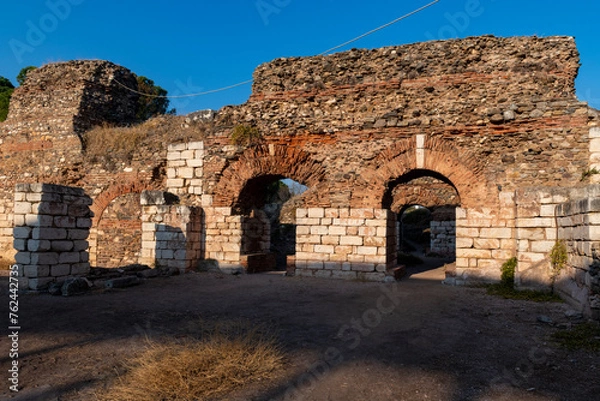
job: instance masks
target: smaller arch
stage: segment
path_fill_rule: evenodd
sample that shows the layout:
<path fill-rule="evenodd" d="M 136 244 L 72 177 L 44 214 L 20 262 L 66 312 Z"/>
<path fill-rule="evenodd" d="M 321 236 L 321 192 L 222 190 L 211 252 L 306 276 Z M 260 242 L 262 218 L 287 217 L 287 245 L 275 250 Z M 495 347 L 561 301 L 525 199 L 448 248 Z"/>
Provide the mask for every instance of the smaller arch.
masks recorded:
<path fill-rule="evenodd" d="M 148 181 L 142 178 L 138 175 L 122 175 L 117 176 L 114 183 L 109 186 L 97 196 L 95 198 L 90 208 L 94 215 L 92 222 L 92 227 L 96 227 L 104 211 L 110 204 L 113 200 L 120 196 L 130 193 L 140 193 L 145 190 L 150 190 L 157 189 L 156 183 L 152 181 Z"/>
<path fill-rule="evenodd" d="M 301 149 L 297 148 L 271 144 L 258 146 L 247 149 L 238 160 L 228 167 L 223 173 L 221 178 L 214 191 L 214 205 L 222 207 L 233 207 L 241 203 L 240 199 L 244 194 L 244 189 L 249 185 L 254 185 L 249 181 L 256 180 L 259 184 L 263 181 L 274 181 L 284 178 L 289 178 L 308 187 L 314 187 L 324 179 L 325 172 L 321 164 L 317 162 L 307 153 Z"/>

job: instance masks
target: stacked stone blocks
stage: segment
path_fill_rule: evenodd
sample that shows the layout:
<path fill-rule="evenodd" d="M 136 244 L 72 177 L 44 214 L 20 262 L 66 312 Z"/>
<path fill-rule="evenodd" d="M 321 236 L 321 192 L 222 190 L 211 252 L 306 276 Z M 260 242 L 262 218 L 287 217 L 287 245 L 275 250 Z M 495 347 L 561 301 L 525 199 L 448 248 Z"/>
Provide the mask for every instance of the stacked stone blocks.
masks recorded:
<path fill-rule="evenodd" d="M 87 239 L 92 222 L 92 214 L 89 207 L 92 201 L 82 189 L 48 184 L 18 184 L 15 189 L 14 202 L 14 214 L 13 245 L 17 252 L 15 257 L 22 278 L 22 286 L 34 290 L 43 290 L 53 281 L 63 281 L 69 276 L 86 275 L 90 269 Z"/>
<path fill-rule="evenodd" d="M 182 273 L 196 267 L 204 252 L 203 223 L 203 210 L 198 207 L 169 204 L 168 198 L 162 191 L 144 191 L 141 196 L 142 210 L 142 248 L 140 262 L 152 267 L 165 268 L 177 268 Z"/>
<path fill-rule="evenodd" d="M 167 155 L 167 187 L 168 191 L 178 195 L 189 194 L 202 195 L 204 182 L 203 180 L 204 152 L 204 142 L 193 142 L 169 145 Z"/>
<path fill-rule="evenodd" d="M 566 268 L 558 275 L 556 286 L 563 295 L 575 305 L 584 306 L 586 314 L 594 316 L 600 316 L 600 292 L 592 284 L 594 274 L 591 270 L 591 266 L 597 261 L 600 248 L 600 186 L 594 185 L 587 188 L 579 194 L 581 198 L 557 205 L 556 210 L 558 229 L 558 239 L 565 243 L 568 253 L 568 260 Z"/>
<path fill-rule="evenodd" d="M 310 208 L 299 208 L 296 212 L 296 245 L 295 266 L 297 275 L 308 276 L 381 281 L 385 278 L 387 270 L 395 266 L 396 259 L 395 216 L 391 211 L 382 209 Z"/>

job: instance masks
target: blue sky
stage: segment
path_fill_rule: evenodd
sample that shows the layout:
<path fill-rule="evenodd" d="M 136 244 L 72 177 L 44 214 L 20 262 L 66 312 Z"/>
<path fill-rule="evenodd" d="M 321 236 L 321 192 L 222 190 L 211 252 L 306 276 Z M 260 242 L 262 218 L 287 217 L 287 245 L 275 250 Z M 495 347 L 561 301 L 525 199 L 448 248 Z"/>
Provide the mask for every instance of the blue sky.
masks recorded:
<path fill-rule="evenodd" d="M 126 67 L 138 74 L 147 76 L 166 89 L 170 95 L 182 95 L 215 89 L 251 79 L 255 66 L 279 57 L 315 55 L 427 4 L 432 0 L 237 0 L 203 1 L 30 0 L 4 2 L 0 19 L 0 75 L 11 79 L 16 85 L 16 75 L 24 66 L 76 59 L 106 59 Z M 500 36 L 533 35 L 543 36 L 567 35 L 576 37 L 582 64 L 577 82 L 577 97 L 600 109 L 600 45 L 598 25 L 600 2 L 589 0 L 550 2 L 546 0 L 441 0 L 422 12 L 350 45 L 340 51 L 354 47 L 372 48 L 431 40 L 489 34 Z M 245 85 L 231 90 L 203 96 L 170 100 L 180 114 L 207 108 L 217 109 L 225 105 L 244 103 L 250 94 L 251 86 Z"/>

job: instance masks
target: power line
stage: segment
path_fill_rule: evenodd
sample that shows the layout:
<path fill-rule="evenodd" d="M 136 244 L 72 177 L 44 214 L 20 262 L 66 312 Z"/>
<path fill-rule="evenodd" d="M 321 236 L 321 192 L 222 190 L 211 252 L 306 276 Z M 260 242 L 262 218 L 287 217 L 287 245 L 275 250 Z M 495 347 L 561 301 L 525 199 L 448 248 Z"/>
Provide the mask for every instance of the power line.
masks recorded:
<path fill-rule="evenodd" d="M 343 47 L 347 45 L 357 41 L 374 33 L 386 28 L 399 22 L 430 7 L 439 2 L 441 0 L 435 0 L 417 9 L 383 25 L 367 32 L 337 46 L 331 48 L 317 55 L 320 56 L 325 55 L 333 51 Z"/>
<path fill-rule="evenodd" d="M 323 52 L 318 54 L 318 56 L 322 56 L 355 42 L 361 39 L 386 28 L 414 15 L 438 3 L 441 0 L 435 0 L 387 23 L 369 31 L 341 44 L 333 47 Z M 251 79 L 231 85 L 211 90 L 191 94 L 181 95 L 155 95 L 144 93 L 128 87 L 120 82 L 116 79 L 113 80 L 122 87 L 130 91 L 143 96 L 155 98 L 168 98 L 172 99 L 203 96 L 224 91 L 248 84 L 254 81 Z"/>

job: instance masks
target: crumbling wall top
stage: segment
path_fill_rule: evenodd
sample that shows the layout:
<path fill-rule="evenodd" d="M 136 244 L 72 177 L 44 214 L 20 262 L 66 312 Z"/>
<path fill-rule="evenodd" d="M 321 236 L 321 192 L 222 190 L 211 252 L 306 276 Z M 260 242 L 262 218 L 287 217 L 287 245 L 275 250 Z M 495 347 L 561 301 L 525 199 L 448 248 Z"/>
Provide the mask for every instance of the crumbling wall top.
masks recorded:
<path fill-rule="evenodd" d="M 258 67 L 254 74 L 253 94 L 300 90 L 318 90 L 347 85 L 356 85 L 459 74 L 511 74 L 537 84 L 542 92 L 549 92 L 552 97 L 575 96 L 574 82 L 579 69 L 579 55 L 574 38 L 565 36 L 500 38 L 488 35 L 454 40 L 434 41 L 369 50 L 356 49 L 327 56 L 280 58 Z"/>

